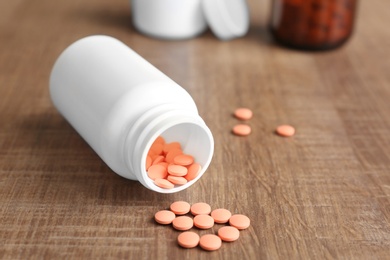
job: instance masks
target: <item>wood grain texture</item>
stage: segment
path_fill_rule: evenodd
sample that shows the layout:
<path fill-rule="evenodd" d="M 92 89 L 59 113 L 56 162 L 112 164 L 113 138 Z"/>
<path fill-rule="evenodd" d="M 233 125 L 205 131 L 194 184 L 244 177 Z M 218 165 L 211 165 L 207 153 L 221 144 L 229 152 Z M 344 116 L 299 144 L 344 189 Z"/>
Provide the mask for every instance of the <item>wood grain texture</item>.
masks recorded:
<path fill-rule="evenodd" d="M 128 1 L 77 0 L 41 1 L 14 0 L 0 2 L 0 257 L 4 259 L 111 259 L 319 259 L 350 258 L 361 259 L 388 259 L 390 251 L 390 64 L 390 35 L 388 27 L 390 20 L 390 2 L 380 0 L 360 1 L 357 26 L 353 38 L 343 47 L 334 51 L 319 53 L 307 53 L 284 49 L 274 44 L 266 28 L 270 1 L 249 1 L 252 18 L 250 31 L 246 37 L 223 43 L 208 32 L 194 39 L 182 41 L 162 41 L 146 37 L 135 31 L 131 24 Z M 187 190 L 171 195 L 158 194 L 148 190 L 138 183 L 121 178 L 109 169 L 59 114 L 49 99 L 48 80 L 53 63 L 64 48 L 79 38 L 93 34 L 107 34 L 120 39 L 189 91 L 198 105 L 200 113 L 211 129 L 215 138 L 215 155 L 209 169 L 200 181 Z M 185 200 L 191 203 L 202 201 L 210 203 L 213 208 L 224 207 L 234 212 L 249 215 L 252 225 L 241 233 L 240 239 L 233 243 L 224 243 L 221 249 L 211 253 L 198 249 L 184 250 L 176 244 L 178 232 L 168 227 L 156 225 L 153 220 L 153 214 L 176 200 Z M 239 105 L 253 108 L 254 118 L 249 122 L 254 132 L 248 137 L 235 137 L 229 131 L 238 121 L 230 115 Z M 298 133 L 292 138 L 281 138 L 274 134 L 275 126 L 286 123 L 294 125 Z"/>

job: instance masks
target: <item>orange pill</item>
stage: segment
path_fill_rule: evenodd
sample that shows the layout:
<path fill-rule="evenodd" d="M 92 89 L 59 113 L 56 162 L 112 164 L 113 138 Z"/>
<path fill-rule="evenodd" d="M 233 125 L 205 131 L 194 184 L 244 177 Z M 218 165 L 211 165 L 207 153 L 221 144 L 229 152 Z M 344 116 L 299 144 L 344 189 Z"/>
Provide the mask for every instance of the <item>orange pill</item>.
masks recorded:
<path fill-rule="evenodd" d="M 164 145 L 160 143 L 153 143 L 151 147 L 150 148 L 149 152 L 152 153 L 159 155 L 162 154 Z"/>
<path fill-rule="evenodd" d="M 157 165 L 161 165 L 162 166 L 166 169 L 168 168 L 168 163 L 166 162 L 160 162 L 158 163 L 157 164 Z"/>
<path fill-rule="evenodd" d="M 152 158 L 148 155 L 147 154 L 146 160 L 146 164 L 145 167 L 147 171 L 152 164 Z"/>
<path fill-rule="evenodd" d="M 189 170 L 185 167 L 180 165 L 178 165 L 173 164 L 168 166 L 168 173 L 172 175 L 181 177 L 186 175 L 188 171 Z"/>
<path fill-rule="evenodd" d="M 148 177 L 152 179 L 152 180 L 159 179 L 163 179 L 167 177 L 167 172 L 166 168 L 165 168 L 161 165 L 160 165 L 156 164 L 158 165 L 153 165 L 149 167 L 147 173 L 148 173 Z"/>
<path fill-rule="evenodd" d="M 165 140 L 162 136 L 158 136 L 153 143 L 153 144 L 158 143 L 165 145 L 163 144 L 165 144 Z"/>
<path fill-rule="evenodd" d="M 190 231 L 188 231 L 181 233 L 178 237 L 178 244 L 183 247 L 186 248 L 192 248 L 196 247 L 199 243 L 200 238 L 198 234 L 195 233 Z"/>
<path fill-rule="evenodd" d="M 185 178 L 189 181 L 190 181 L 196 178 L 201 171 L 201 165 L 197 163 L 194 163 L 188 167 L 188 172 L 186 176 L 185 174 Z"/>
<path fill-rule="evenodd" d="M 201 229 L 208 229 L 213 227 L 214 225 L 214 219 L 209 215 L 196 215 L 193 220 L 195 226 Z"/>
<path fill-rule="evenodd" d="M 240 234 L 238 229 L 232 226 L 227 226 L 220 228 L 218 231 L 218 235 L 223 241 L 230 242 L 234 241 L 238 239 Z"/>
<path fill-rule="evenodd" d="M 172 211 L 166 210 L 160 210 L 162 211 L 158 211 L 155 215 L 155 220 L 157 223 L 166 225 L 167 224 L 171 224 L 173 220 L 174 220 L 176 216 L 175 215 Z"/>
<path fill-rule="evenodd" d="M 242 230 L 248 228 L 250 225 L 250 220 L 247 216 L 240 214 L 236 214 L 232 216 L 231 217 L 229 220 L 229 224 L 234 227 L 235 227 L 240 230 Z"/>
<path fill-rule="evenodd" d="M 175 156 L 173 160 L 173 163 L 177 165 L 187 166 L 191 165 L 194 161 L 194 158 L 190 155 L 185 154 L 181 154 L 176 156 Z"/>
<path fill-rule="evenodd" d="M 239 124 L 235 126 L 234 126 L 232 130 L 232 131 L 235 135 L 242 136 L 246 136 L 250 134 L 251 132 L 251 127 L 249 125 L 243 124 Z"/>
<path fill-rule="evenodd" d="M 206 215 L 210 214 L 211 210 L 211 208 L 209 204 L 201 202 L 200 202 L 192 205 L 190 210 L 191 212 L 194 216 L 199 215 Z"/>
<path fill-rule="evenodd" d="M 148 155 L 149 156 L 151 157 L 153 163 L 153 159 L 154 161 L 159 155 L 152 153 L 154 152 L 149 152 Z"/>
<path fill-rule="evenodd" d="M 181 151 L 181 144 L 178 142 L 172 142 L 170 143 L 166 143 L 163 148 L 163 152 L 166 154 L 170 151 L 174 149 L 180 149 Z"/>
<path fill-rule="evenodd" d="M 176 217 L 172 222 L 173 227 L 178 230 L 182 231 L 191 229 L 193 226 L 193 219 L 187 216 L 178 216 L 180 217 Z"/>
<path fill-rule="evenodd" d="M 154 165 L 164 161 L 165 157 L 161 155 L 158 156 L 153 160 L 152 165 Z"/>
<path fill-rule="evenodd" d="M 252 110 L 251 110 L 247 108 L 239 108 L 234 111 L 234 113 L 235 117 L 241 120 L 248 120 L 252 118 L 253 114 Z"/>
<path fill-rule="evenodd" d="M 183 153 L 181 149 L 176 148 L 171 150 L 166 154 L 165 161 L 169 163 L 173 163 L 174 158 L 179 155 Z"/>
<path fill-rule="evenodd" d="M 281 136 L 286 137 L 290 137 L 294 135 L 295 133 L 295 128 L 289 125 L 281 125 L 276 128 L 276 133 Z"/>
<path fill-rule="evenodd" d="M 216 209 L 211 212 L 211 215 L 215 222 L 216 223 L 221 223 L 219 224 L 226 223 L 227 223 L 232 215 L 230 211 L 226 209 L 220 208 L 221 209 Z"/>
<path fill-rule="evenodd" d="M 184 177 L 180 177 L 171 175 L 168 175 L 167 180 L 171 182 L 176 185 L 183 185 L 187 183 L 188 181 Z"/>
<path fill-rule="evenodd" d="M 208 251 L 212 251 L 216 250 L 220 248 L 222 244 L 221 238 L 218 236 L 211 234 L 206 234 L 201 237 L 199 243 L 201 248 Z"/>
<path fill-rule="evenodd" d="M 190 210 L 190 204 L 188 202 L 182 201 L 176 201 L 170 205 L 170 210 L 176 214 L 178 215 L 182 215 L 187 214 Z"/>
<path fill-rule="evenodd" d="M 165 179 L 158 178 L 154 180 L 155 185 L 160 186 L 158 187 L 166 189 L 170 189 L 174 188 L 174 184 Z"/>

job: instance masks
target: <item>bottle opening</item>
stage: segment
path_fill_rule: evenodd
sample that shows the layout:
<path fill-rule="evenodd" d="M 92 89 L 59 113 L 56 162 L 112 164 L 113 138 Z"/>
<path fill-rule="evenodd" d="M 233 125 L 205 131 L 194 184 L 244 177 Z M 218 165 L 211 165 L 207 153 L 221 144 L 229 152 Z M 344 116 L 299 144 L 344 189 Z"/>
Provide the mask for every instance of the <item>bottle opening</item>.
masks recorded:
<path fill-rule="evenodd" d="M 197 181 L 206 171 L 211 161 L 214 149 L 214 145 L 212 135 L 210 131 L 205 124 L 199 124 L 192 122 L 187 122 L 185 123 L 180 123 L 169 126 L 166 128 L 156 132 L 147 143 L 143 152 L 141 162 L 143 180 L 140 180 L 144 185 L 153 190 L 162 193 L 174 193 L 186 189 Z M 194 158 L 194 162 L 201 165 L 201 170 L 195 178 L 182 185 L 176 185 L 172 188 L 162 188 L 156 185 L 152 179 L 148 175 L 146 168 L 146 159 L 149 151 L 153 143 L 159 136 L 163 137 L 166 143 L 179 142 L 183 153 L 190 155 Z"/>
<path fill-rule="evenodd" d="M 127 166 L 129 171 L 133 173 L 138 181 L 146 187 L 154 191 L 162 193 L 174 193 L 186 189 L 197 181 L 204 173 L 207 169 L 211 161 L 214 150 L 214 140 L 211 132 L 203 120 L 194 109 L 183 109 L 175 105 L 166 104 L 161 106 L 152 108 L 141 116 L 133 125 L 129 132 L 125 142 L 124 149 Z M 175 185 L 174 187 L 164 188 L 155 184 L 155 180 L 149 177 L 146 168 L 148 154 L 151 147 L 155 141 L 160 136 L 164 138 L 166 143 L 179 142 L 183 153 L 191 155 L 196 163 L 200 164 L 201 168 L 198 175 L 192 180 L 182 185 Z M 152 177 L 155 179 L 164 179 L 156 176 L 161 176 L 161 172 Z"/>

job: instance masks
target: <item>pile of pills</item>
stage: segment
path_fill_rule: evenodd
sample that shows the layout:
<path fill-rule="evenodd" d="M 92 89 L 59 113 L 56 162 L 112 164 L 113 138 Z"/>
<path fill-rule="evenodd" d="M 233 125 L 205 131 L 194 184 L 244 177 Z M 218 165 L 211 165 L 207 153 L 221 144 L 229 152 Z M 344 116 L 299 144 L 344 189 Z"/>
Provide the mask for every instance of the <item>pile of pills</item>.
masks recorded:
<path fill-rule="evenodd" d="M 167 225 L 171 224 L 176 230 L 185 231 L 179 235 L 177 239 L 179 245 L 184 248 L 193 248 L 199 245 L 203 250 L 212 251 L 219 249 L 222 245 L 222 241 L 229 242 L 235 241 L 239 238 L 240 234 L 239 230 L 247 229 L 250 225 L 250 220 L 247 216 L 240 214 L 232 215 L 229 210 L 221 208 L 212 211 L 209 204 L 201 202 L 191 205 L 184 201 L 178 201 L 170 204 L 170 210 L 162 210 L 157 212 L 154 217 L 156 222 L 163 225 Z M 230 224 L 219 228 L 217 234 L 206 234 L 200 237 L 196 232 L 188 231 L 195 226 L 197 229 L 209 229 L 213 227 L 215 223 L 222 224 Z"/>
<path fill-rule="evenodd" d="M 183 153 L 179 142 L 166 143 L 163 137 L 159 136 L 153 143 L 150 148 L 147 155 L 145 167 L 149 178 L 153 180 L 156 185 L 165 189 L 170 189 L 175 187 L 175 185 L 183 185 L 197 177 L 201 170 L 201 165 L 195 162 L 193 156 Z"/>

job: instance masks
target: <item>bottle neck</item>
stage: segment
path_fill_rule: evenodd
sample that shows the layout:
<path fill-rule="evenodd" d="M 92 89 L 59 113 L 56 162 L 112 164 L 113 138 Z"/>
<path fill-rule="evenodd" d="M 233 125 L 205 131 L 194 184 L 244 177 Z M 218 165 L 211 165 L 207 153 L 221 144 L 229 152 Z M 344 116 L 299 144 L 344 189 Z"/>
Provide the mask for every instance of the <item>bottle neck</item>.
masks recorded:
<path fill-rule="evenodd" d="M 174 193 L 186 189 L 198 180 L 203 174 L 210 164 L 214 149 L 214 141 L 211 132 L 202 119 L 197 113 L 197 111 L 184 109 L 174 105 L 161 105 L 150 110 L 143 114 L 132 126 L 127 136 L 124 147 L 124 159 L 128 168 L 144 186 L 152 190 L 162 193 Z M 167 142 L 177 141 L 181 143 L 184 152 L 192 155 L 198 163 L 202 166 L 202 170 L 196 178 L 184 185 L 176 187 L 172 189 L 163 189 L 155 185 L 152 180 L 148 177 L 145 166 L 147 154 L 153 142 L 159 136 L 163 136 Z"/>

